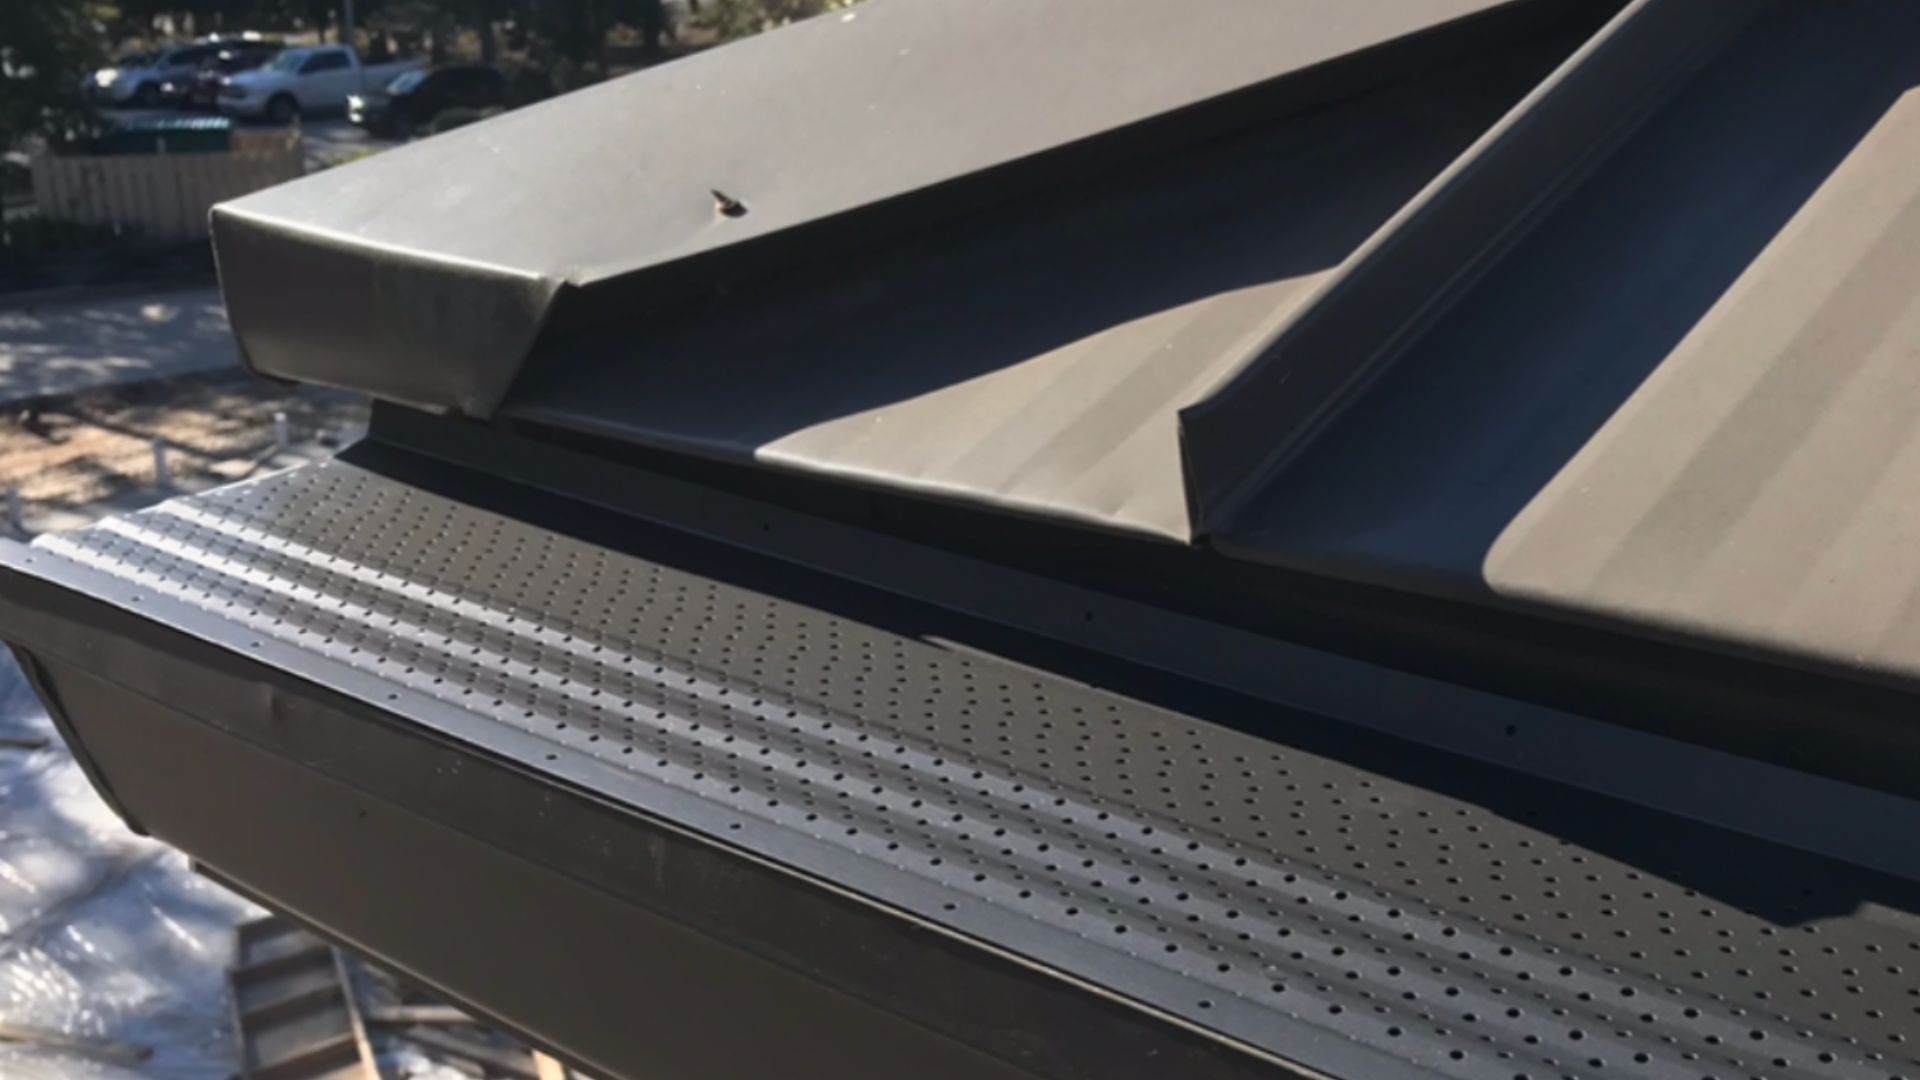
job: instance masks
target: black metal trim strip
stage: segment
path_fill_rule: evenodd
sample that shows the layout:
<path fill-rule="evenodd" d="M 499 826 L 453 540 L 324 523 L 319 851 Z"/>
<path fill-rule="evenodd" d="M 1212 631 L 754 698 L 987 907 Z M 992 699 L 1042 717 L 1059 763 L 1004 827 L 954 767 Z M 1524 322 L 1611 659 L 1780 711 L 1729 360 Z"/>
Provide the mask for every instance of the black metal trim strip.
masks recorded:
<path fill-rule="evenodd" d="M 194 872 L 262 908 L 273 910 L 278 916 L 316 936 L 328 945 L 359 955 L 360 951 L 353 942 L 342 937 L 333 928 L 315 923 L 301 913 L 287 910 L 277 901 L 209 863 L 195 858 L 191 865 Z M 590 1068 L 567 1051 L 545 1043 L 510 1019 L 496 1015 L 469 1003 L 461 1002 L 456 1008 L 470 1016 L 512 1036 L 528 1046 L 539 1049 L 579 1072 Z M 419 974 L 410 972 L 405 976 L 411 985 L 449 1002 L 456 1000 L 456 995 Z"/>
<path fill-rule="evenodd" d="M 36 656 L 30 651 L 18 645 L 11 645 L 10 650 L 23 674 L 46 710 L 60 737 L 84 775 L 109 808 L 134 833 L 144 836 L 151 835 L 120 798 L 80 738 L 61 697 Z"/>

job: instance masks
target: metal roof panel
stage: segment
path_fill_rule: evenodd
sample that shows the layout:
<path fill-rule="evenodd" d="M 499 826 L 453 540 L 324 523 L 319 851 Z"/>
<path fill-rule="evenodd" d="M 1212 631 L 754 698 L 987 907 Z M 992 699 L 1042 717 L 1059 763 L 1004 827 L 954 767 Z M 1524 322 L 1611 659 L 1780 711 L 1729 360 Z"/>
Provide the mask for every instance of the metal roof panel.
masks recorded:
<path fill-rule="evenodd" d="M 214 239 L 242 350 L 255 369 L 277 377 L 347 386 L 418 406 L 489 415 L 548 320 L 630 319 L 723 284 L 910 230 L 1125 160 L 1348 94 L 1391 76 L 1401 58 L 1376 52 L 1520 3 L 1516 0 L 1213 0 L 1199 8 L 1153 0 L 879 0 L 655 68 L 217 206 Z M 400 373 L 423 364 L 438 370 L 429 387 Z M 327 250 L 326 271 L 310 273 L 308 244 Z M 274 300 L 291 289 L 304 294 L 298 307 Z"/>

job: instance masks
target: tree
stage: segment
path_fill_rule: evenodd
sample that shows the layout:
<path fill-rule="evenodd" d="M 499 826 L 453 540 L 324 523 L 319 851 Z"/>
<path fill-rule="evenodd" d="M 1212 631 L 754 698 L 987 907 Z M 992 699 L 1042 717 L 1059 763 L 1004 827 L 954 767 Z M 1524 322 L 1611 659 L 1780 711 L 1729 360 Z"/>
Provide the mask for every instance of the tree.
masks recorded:
<path fill-rule="evenodd" d="M 669 27 L 669 19 L 664 0 L 640 0 L 635 6 L 636 25 L 641 32 L 644 52 L 656 55 L 662 51 L 664 39 Z"/>
<path fill-rule="evenodd" d="M 522 0 L 525 5 L 520 17 L 536 42 L 535 53 L 545 52 L 575 68 L 591 68 L 600 79 L 607 75 L 605 46 L 608 30 L 621 25 L 639 29 L 646 51 L 659 52 L 669 23 L 663 0 Z M 483 0 L 467 0 L 474 4 Z"/>
<path fill-rule="evenodd" d="M 529 52 L 536 56 L 547 54 L 556 73 L 557 88 L 563 91 L 573 88 L 573 80 L 564 69 L 580 70 L 594 64 L 601 75 L 605 75 L 604 40 L 608 23 L 604 20 L 602 10 L 610 0 L 536 0 L 528 6 L 524 16 L 532 41 Z"/>
<path fill-rule="evenodd" d="M 691 23 L 712 32 L 723 41 L 752 35 L 831 10 L 852 6 L 858 0 L 701 0 L 691 15 Z"/>
<path fill-rule="evenodd" d="M 88 0 L 0 0 L 0 152 L 16 146 L 36 134 L 58 142 L 84 133 L 91 125 L 91 113 L 83 100 L 81 81 L 103 60 L 100 29 Z"/>
<path fill-rule="evenodd" d="M 462 22 L 470 23 L 475 26 L 480 47 L 482 64 L 493 65 L 498 61 L 499 48 L 496 30 L 497 24 L 513 16 L 514 10 L 511 0 L 457 0 Z"/>

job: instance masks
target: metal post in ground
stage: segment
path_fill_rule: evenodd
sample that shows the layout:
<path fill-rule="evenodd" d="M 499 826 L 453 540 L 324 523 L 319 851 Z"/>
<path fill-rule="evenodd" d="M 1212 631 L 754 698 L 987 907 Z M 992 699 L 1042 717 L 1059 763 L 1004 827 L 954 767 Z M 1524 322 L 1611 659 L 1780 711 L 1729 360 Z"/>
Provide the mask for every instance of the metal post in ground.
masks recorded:
<path fill-rule="evenodd" d="M 165 441 L 159 437 L 154 437 L 151 441 L 154 483 L 156 488 L 166 488 L 170 486 L 170 480 L 167 467 Z"/>
<path fill-rule="evenodd" d="M 273 417 L 275 450 L 276 454 L 282 454 L 288 451 L 290 443 L 290 427 L 286 412 L 276 412 Z"/>
<path fill-rule="evenodd" d="M 10 528 L 17 533 L 24 534 L 26 530 L 24 520 L 23 503 L 18 486 L 9 486 L 6 490 L 6 507 L 7 521 Z"/>

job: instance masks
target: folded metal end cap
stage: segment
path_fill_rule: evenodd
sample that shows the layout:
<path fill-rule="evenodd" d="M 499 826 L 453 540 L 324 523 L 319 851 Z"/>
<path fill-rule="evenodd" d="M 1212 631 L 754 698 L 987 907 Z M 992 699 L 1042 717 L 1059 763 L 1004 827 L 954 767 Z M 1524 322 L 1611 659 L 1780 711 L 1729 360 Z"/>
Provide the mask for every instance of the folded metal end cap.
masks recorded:
<path fill-rule="evenodd" d="M 214 208 L 212 230 L 221 281 L 234 331 L 249 368 L 261 375 L 351 389 L 421 408 L 486 417 L 494 411 L 544 323 L 561 283 L 550 277 L 373 244 L 250 214 L 231 202 Z"/>

